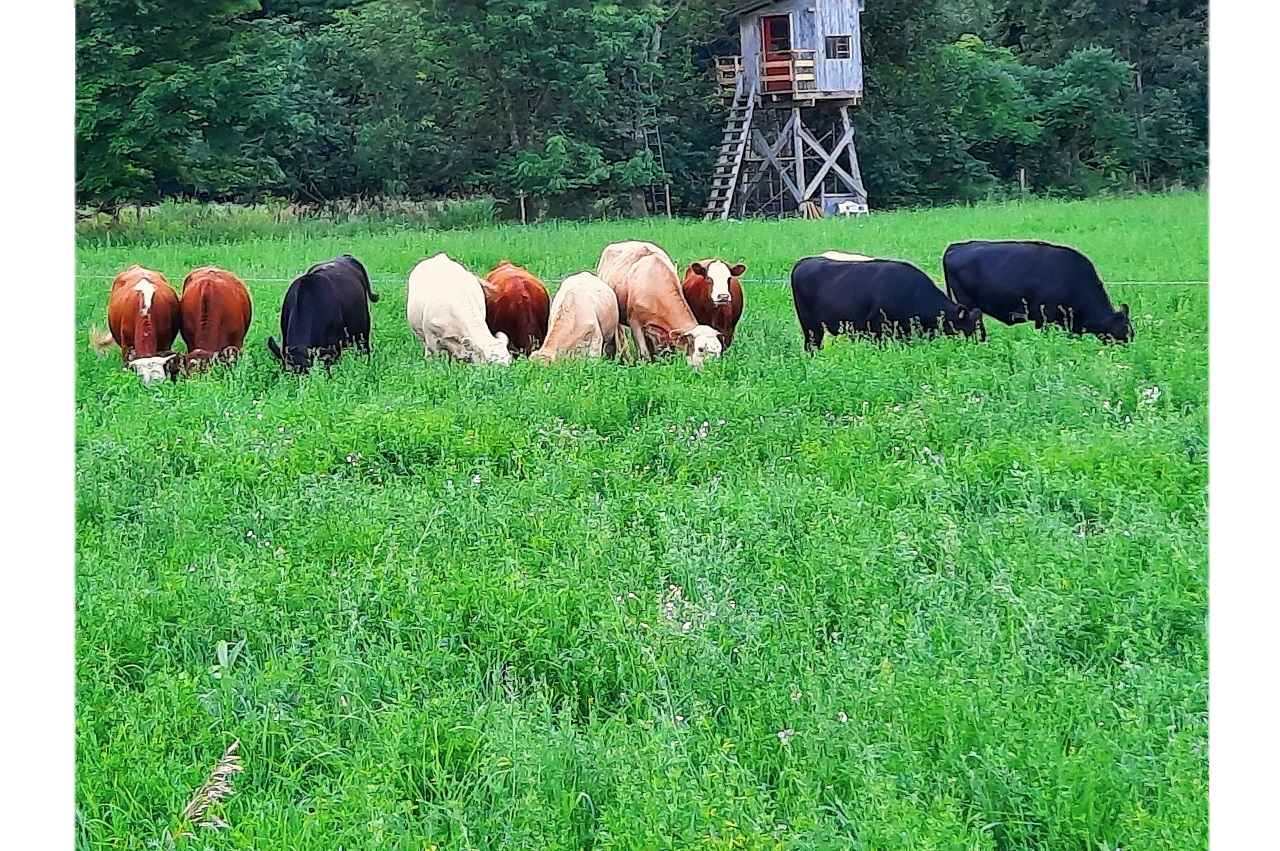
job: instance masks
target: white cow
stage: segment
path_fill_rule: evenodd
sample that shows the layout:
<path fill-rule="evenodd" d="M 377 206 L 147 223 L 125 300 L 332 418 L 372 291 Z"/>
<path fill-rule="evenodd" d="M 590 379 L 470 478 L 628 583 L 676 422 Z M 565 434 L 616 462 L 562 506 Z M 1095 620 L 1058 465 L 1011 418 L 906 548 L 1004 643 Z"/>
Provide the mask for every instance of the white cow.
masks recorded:
<path fill-rule="evenodd" d="M 486 303 L 480 278 L 442 252 L 417 264 L 409 275 L 406 312 L 409 324 L 416 336 L 423 341 L 425 353 L 428 357 L 440 350 L 459 360 L 474 363 L 497 363 L 505 366 L 511 363 L 507 336 L 501 332 L 493 335 L 486 323 Z"/>
<path fill-rule="evenodd" d="M 606 245 L 597 267 L 597 275 L 617 294 L 620 322 L 630 327 L 639 358 L 651 359 L 656 351 L 675 347 L 683 352 L 690 367 L 700 369 L 706 357 L 719 357 L 723 350 L 722 335 L 714 328 L 698 323 L 683 294 L 675 264 L 662 249 L 650 242 L 628 241 Z"/>
<path fill-rule="evenodd" d="M 616 294 L 606 283 L 590 272 L 580 272 L 566 278 L 557 290 L 550 306 L 550 317 L 546 340 L 541 347 L 530 355 L 531 360 L 550 363 L 560 356 L 615 357 L 625 345 Z"/>
<path fill-rule="evenodd" d="M 831 260 L 857 262 L 873 260 L 873 258 L 864 255 L 847 253 L 833 250 L 824 252 L 821 256 Z"/>

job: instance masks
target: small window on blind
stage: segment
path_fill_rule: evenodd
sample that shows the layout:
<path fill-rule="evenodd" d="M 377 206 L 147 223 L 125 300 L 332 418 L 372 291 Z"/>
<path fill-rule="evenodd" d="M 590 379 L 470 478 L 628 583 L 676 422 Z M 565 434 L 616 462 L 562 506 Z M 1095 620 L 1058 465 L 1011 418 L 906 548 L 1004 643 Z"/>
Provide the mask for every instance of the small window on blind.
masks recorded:
<path fill-rule="evenodd" d="M 829 36 L 825 38 L 825 55 L 828 60 L 842 59 L 851 59 L 851 36 L 845 35 L 840 36 Z"/>

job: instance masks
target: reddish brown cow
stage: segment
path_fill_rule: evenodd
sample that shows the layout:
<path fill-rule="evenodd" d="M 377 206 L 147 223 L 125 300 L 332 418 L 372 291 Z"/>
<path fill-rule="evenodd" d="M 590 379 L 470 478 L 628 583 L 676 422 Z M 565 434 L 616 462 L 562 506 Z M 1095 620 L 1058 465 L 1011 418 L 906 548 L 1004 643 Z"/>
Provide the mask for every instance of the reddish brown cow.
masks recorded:
<path fill-rule="evenodd" d="M 683 284 L 683 294 L 698 322 L 716 329 L 723 335 L 723 349 L 727 350 L 732 343 L 735 328 L 742 314 L 744 303 L 743 291 L 738 278 L 747 270 L 744 264 L 729 265 L 716 257 L 695 262 L 687 269 Z"/>
<path fill-rule="evenodd" d="M 182 337 L 187 347 L 185 365 L 188 370 L 200 370 L 216 360 L 232 364 L 240 354 L 252 315 L 251 299 L 243 281 L 233 274 L 220 268 L 209 266 L 194 270 L 184 279 L 181 297 Z"/>
<path fill-rule="evenodd" d="M 90 337 L 95 348 L 102 350 L 118 344 L 126 367 L 133 369 L 146 380 L 158 369 L 165 368 L 171 358 L 173 342 L 181 330 L 181 311 L 178 297 L 163 275 L 135 264 L 124 271 L 114 280 L 108 306 L 109 335 L 93 330 Z"/>
<path fill-rule="evenodd" d="M 546 288 L 539 279 L 527 270 L 505 259 L 482 280 L 486 305 L 486 323 L 492 333 L 502 332 L 506 334 L 510 351 L 528 356 L 546 339 L 549 319 L 550 299 Z"/>

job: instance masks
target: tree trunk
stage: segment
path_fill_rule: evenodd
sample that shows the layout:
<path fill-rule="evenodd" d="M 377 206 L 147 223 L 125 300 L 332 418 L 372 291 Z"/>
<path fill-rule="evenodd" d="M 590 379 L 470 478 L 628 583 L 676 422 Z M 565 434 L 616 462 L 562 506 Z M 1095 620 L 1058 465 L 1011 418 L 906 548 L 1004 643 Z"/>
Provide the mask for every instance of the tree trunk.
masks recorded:
<path fill-rule="evenodd" d="M 644 217 L 650 214 L 649 212 L 644 191 L 640 188 L 633 188 L 629 194 L 631 216 L 636 217 Z"/>

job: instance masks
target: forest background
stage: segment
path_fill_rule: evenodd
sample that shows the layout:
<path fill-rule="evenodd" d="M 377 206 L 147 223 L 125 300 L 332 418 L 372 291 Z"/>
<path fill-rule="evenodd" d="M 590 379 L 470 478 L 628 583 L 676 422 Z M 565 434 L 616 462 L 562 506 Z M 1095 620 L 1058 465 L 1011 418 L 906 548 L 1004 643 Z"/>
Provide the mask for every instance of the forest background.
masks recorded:
<path fill-rule="evenodd" d="M 736 22 L 729 14 L 742 0 L 242 0 L 76 0 L 76 192 L 79 209 L 117 214 L 123 205 L 178 200 L 288 203 L 330 213 L 379 200 L 482 199 L 493 217 L 512 218 L 524 194 L 535 217 L 587 218 L 638 212 L 646 185 L 669 178 L 676 213 L 700 212 L 707 192 L 726 109 L 715 94 L 714 56 L 738 53 Z M 854 112 L 859 157 L 872 206 L 880 209 L 1004 198 L 1023 191 L 1069 197 L 1203 185 L 1207 179 L 1208 95 L 1207 0 L 869 0 L 862 16 L 866 98 Z M 666 176 L 636 134 L 640 127 L 655 122 L 662 132 Z"/>

